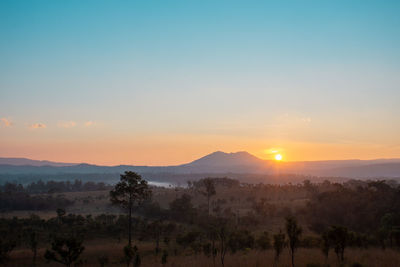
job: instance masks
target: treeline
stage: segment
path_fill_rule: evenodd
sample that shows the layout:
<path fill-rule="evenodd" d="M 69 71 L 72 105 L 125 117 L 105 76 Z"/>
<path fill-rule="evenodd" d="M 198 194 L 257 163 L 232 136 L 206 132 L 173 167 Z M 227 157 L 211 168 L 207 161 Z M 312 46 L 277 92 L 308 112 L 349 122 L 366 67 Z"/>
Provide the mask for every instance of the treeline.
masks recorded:
<path fill-rule="evenodd" d="M 24 191 L 2 191 L 0 194 L 0 212 L 5 212 L 23 210 L 37 211 L 44 210 L 54 210 L 57 208 L 65 208 L 73 204 L 73 201 L 67 199 L 62 196 L 43 195 L 41 196 L 36 195 L 32 196 Z"/>
<path fill-rule="evenodd" d="M 315 188 L 307 207 L 303 210 L 311 230 L 321 234 L 327 231 L 330 225 L 339 225 L 347 228 L 352 231 L 358 232 L 367 243 L 374 240 L 384 247 L 388 239 L 390 244 L 400 244 L 400 186 L 392 186 L 384 181 L 375 181 L 364 184 L 359 184 L 352 187 L 347 187 L 340 184 L 335 184 L 335 190 L 323 192 L 317 192 Z"/>
<path fill-rule="evenodd" d="M 241 184 L 226 178 L 220 179 L 208 178 L 189 184 L 189 188 L 183 189 L 185 193 L 177 195 L 165 209 L 151 199 L 152 190 L 140 176 L 131 172 L 126 172 L 110 194 L 111 203 L 120 206 L 127 215 L 101 215 L 96 217 L 67 214 L 64 209 L 57 209 L 57 217 L 46 220 L 33 216 L 27 219 L 0 219 L 1 248 L 0 255 L 8 256 L 10 251 L 17 245 L 24 245 L 30 247 L 35 258 L 38 243 L 47 248 L 45 259 L 63 261 L 66 266 L 79 261 L 79 255 L 84 252 L 83 239 L 110 238 L 126 241 L 128 232 L 129 243 L 124 249 L 124 261 L 129 265 L 139 266 L 144 255 L 139 247 L 131 245 L 131 235 L 136 240 L 153 242 L 155 254 L 164 265 L 171 255 L 196 254 L 203 254 L 224 265 L 227 256 L 241 251 L 262 250 L 272 249 L 275 255 L 275 265 L 279 262 L 283 249 L 288 248 L 293 266 L 300 247 L 317 248 L 327 257 L 335 252 L 339 265 L 343 265 L 347 247 L 365 248 L 370 247 L 400 247 L 400 188 L 397 183 L 377 182 L 362 182 L 354 181 L 344 184 L 331 183 L 327 181 L 320 184 L 314 184 L 308 181 L 295 185 L 257 185 Z M 289 210 L 281 215 L 269 201 L 268 192 L 290 194 L 307 198 L 307 205 Z M 252 206 L 244 215 L 226 205 L 236 199 L 228 200 L 219 198 L 221 187 L 233 190 L 239 194 L 244 191 L 252 193 L 254 197 L 244 200 Z M 262 223 L 276 216 L 283 216 L 277 231 L 271 231 Z M 202 205 L 194 205 L 192 195 L 202 195 L 204 201 Z M 71 259 L 68 254 L 73 252 L 76 257 L 70 262 L 65 262 Z M 98 261 L 105 262 L 109 260 L 103 257 Z M 314 232 L 303 231 L 306 227 Z M 265 194 L 264 198 L 255 197 Z"/>
<path fill-rule="evenodd" d="M 45 182 L 41 180 L 37 181 L 24 186 L 21 184 L 7 182 L 3 185 L 0 185 L 0 192 L 22 192 L 30 194 L 52 193 L 73 192 L 92 191 L 107 190 L 111 190 L 112 186 L 108 185 L 103 182 L 83 182 L 77 179 L 73 182 L 67 181 L 54 181 L 52 180 Z"/>
<path fill-rule="evenodd" d="M 65 198 L 61 195 L 52 195 L 53 193 L 74 192 L 87 191 L 108 190 L 112 187 L 102 182 L 97 183 L 89 182 L 84 183 L 80 180 L 76 180 L 72 183 L 68 181 L 64 182 L 50 181 L 44 182 L 40 180 L 37 182 L 33 182 L 25 186 L 13 183 L 6 183 L 0 187 L 0 212 L 5 212 L 19 210 L 28 210 L 32 211 L 47 210 L 54 210 L 57 208 L 65 208 L 73 204 L 74 202 Z"/>
<path fill-rule="evenodd" d="M 42 173 L 38 174 L 34 173 L 23 173 L 19 174 L 7 173 L 0 173 L 0 184 L 6 183 L 7 181 L 18 184 L 27 184 L 41 180 L 46 182 L 47 181 L 72 181 L 76 180 L 96 182 L 106 182 L 113 183 L 118 181 L 119 175 L 118 173 L 64 173 L 50 174 Z"/>

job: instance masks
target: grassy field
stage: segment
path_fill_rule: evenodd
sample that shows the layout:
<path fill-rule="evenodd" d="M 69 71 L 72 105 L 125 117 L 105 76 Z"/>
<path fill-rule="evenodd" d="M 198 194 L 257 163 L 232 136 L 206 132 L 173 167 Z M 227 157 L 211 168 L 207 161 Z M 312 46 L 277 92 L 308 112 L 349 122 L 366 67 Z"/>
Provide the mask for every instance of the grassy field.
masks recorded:
<path fill-rule="evenodd" d="M 282 212 L 286 209 L 292 212 L 301 211 L 308 201 L 307 195 L 304 191 L 278 188 L 268 189 L 268 192 L 252 187 L 239 187 L 233 188 L 219 187 L 212 201 L 220 203 L 223 209 L 230 209 L 236 214 L 243 216 L 250 212 L 254 212 L 252 206 L 257 202 L 263 199 L 270 205 L 275 206 L 280 213 L 274 216 L 266 216 L 258 226 L 246 225 L 252 228 L 252 232 L 257 236 L 267 230 L 271 235 L 284 228 L 285 218 Z M 90 191 L 88 192 L 68 192 L 60 194 L 75 203 L 66 209 L 67 213 L 95 216 L 101 214 L 123 214 L 120 209 L 111 205 L 109 198 L 109 191 Z M 117 238 L 100 239 L 96 236 L 84 242 L 85 250 L 81 257 L 83 266 L 100 266 L 99 258 L 103 256 L 108 257 L 108 266 L 126 266 L 123 260 L 123 247 L 127 244 L 126 240 L 118 241 Z M 400 266 L 400 252 L 392 249 L 383 250 L 378 248 L 359 249 L 353 248 L 347 248 L 345 253 L 346 265 L 350 267 L 356 262 L 362 266 L 379 267 L 395 267 Z M 184 250 L 171 239 L 170 246 L 162 248 L 168 251 L 168 260 L 166 266 L 191 266 L 196 267 L 211 266 L 221 266 L 219 255 L 215 258 L 215 265 L 212 258 L 199 254 L 195 254 L 189 250 Z M 233 254 L 227 253 L 224 266 L 273 266 L 274 260 L 274 253 L 273 249 L 262 251 L 251 249 Z M 206 200 L 205 196 L 198 192 L 187 188 L 158 188 L 153 188 L 153 201 L 157 202 L 161 207 L 167 209 L 170 203 L 184 194 L 189 194 L 195 207 L 205 206 Z M 316 248 L 300 248 L 296 254 L 296 266 L 307 266 L 307 264 L 320 264 L 314 266 L 340 266 L 332 249 L 327 262 L 320 249 Z M 161 266 L 161 253 L 155 255 L 154 250 L 155 246 L 154 242 L 143 242 L 135 241 L 142 258 L 142 266 Z M 32 251 L 20 246 L 11 252 L 7 266 L 30 266 L 32 258 Z M 57 216 L 55 211 L 15 211 L 6 213 L 0 213 L 0 217 L 9 218 L 16 217 L 27 217 L 31 214 L 39 215 L 42 219 L 46 219 Z M 37 266 L 59 266 L 61 265 L 46 262 L 43 256 L 49 244 L 39 246 Z M 298 216 L 299 223 L 303 229 L 303 236 L 310 236 L 317 237 L 315 233 L 311 232 L 303 218 Z M 290 259 L 287 247 L 280 258 L 278 266 L 290 266 Z"/>
<path fill-rule="evenodd" d="M 84 266 L 100 266 L 99 261 L 99 256 L 105 256 L 109 259 L 109 263 L 105 266 L 126 266 L 122 259 L 123 255 L 122 250 L 125 242 L 118 242 L 110 240 L 93 240 L 85 243 L 85 250 L 81 258 Z M 370 249 L 353 249 L 351 248 L 346 250 L 345 254 L 346 260 L 346 266 L 351 266 L 356 262 L 369 267 L 394 267 L 399 266 L 400 260 L 400 252 L 388 249 L 384 250 L 372 248 Z M 254 250 L 246 252 L 239 252 L 235 254 L 231 254 L 228 252 L 225 258 L 225 266 L 240 267 L 245 267 L 252 266 L 256 267 L 273 266 L 274 258 L 274 254 L 273 250 L 260 251 Z M 168 263 L 164 266 L 179 267 L 186 267 L 190 266 L 197 267 L 214 267 L 212 257 L 207 257 L 201 254 L 196 255 L 189 251 L 174 255 L 172 247 L 169 249 Z M 319 249 L 306 249 L 302 248 L 297 251 L 295 259 L 296 266 L 301 267 L 311 263 L 318 264 L 325 264 L 325 258 Z M 136 242 L 142 257 L 142 267 L 161 266 L 161 252 L 157 257 L 154 253 L 154 243 L 145 242 L 147 243 Z M 12 252 L 10 260 L 7 266 L 29 266 L 32 258 L 32 252 L 26 249 L 19 249 Z M 37 265 L 40 266 L 62 266 L 54 263 L 47 263 L 43 257 L 45 249 L 39 249 Z M 287 249 L 281 255 L 278 266 L 284 267 L 290 266 L 290 257 Z M 329 266 L 338 266 L 335 253 L 331 252 L 328 259 Z M 218 255 L 216 258 L 215 266 L 222 266 Z"/>
<path fill-rule="evenodd" d="M 213 202 L 220 200 L 224 200 L 223 208 L 230 208 L 240 216 L 244 215 L 251 210 L 252 203 L 252 199 L 258 200 L 262 199 L 266 199 L 268 203 L 274 205 L 279 208 L 285 207 L 294 210 L 303 207 L 308 199 L 304 193 L 292 192 L 271 192 L 267 195 L 263 192 L 259 192 L 251 188 L 232 188 L 218 187 L 216 196 L 212 197 Z M 62 196 L 70 200 L 74 201 L 74 204 L 66 208 L 66 212 L 75 214 L 95 216 L 102 213 L 111 214 L 121 214 L 121 209 L 111 205 L 109 198 L 109 190 L 104 191 L 69 192 L 59 193 L 54 193 L 53 197 Z M 206 204 L 206 199 L 203 195 L 196 191 L 184 188 L 173 188 L 153 187 L 152 199 L 159 204 L 161 208 L 167 209 L 172 201 L 184 194 L 188 194 L 192 196 L 193 206 L 198 207 Z M 15 216 L 20 217 L 27 217 L 34 213 L 42 218 L 47 219 L 56 216 L 55 211 L 48 211 L 13 211 L 5 213 L 0 213 L 0 217 L 7 218 L 11 218 Z M 41 195 L 46 197 L 46 194 Z"/>

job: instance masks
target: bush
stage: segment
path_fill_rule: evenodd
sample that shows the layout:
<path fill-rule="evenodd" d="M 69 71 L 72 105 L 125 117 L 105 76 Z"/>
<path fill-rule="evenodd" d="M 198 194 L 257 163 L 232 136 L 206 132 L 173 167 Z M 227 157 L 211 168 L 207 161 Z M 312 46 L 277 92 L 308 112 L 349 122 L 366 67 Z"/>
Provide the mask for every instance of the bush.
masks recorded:
<path fill-rule="evenodd" d="M 234 253 L 238 250 L 244 250 L 247 248 L 253 248 L 254 244 L 254 238 L 248 230 L 243 230 L 239 231 L 233 232 L 229 238 L 228 245 L 228 246 L 233 254 Z"/>
<path fill-rule="evenodd" d="M 265 250 L 270 248 L 271 246 L 271 241 L 268 232 L 263 232 L 263 234 L 257 238 L 256 243 L 258 248 L 262 250 Z"/>

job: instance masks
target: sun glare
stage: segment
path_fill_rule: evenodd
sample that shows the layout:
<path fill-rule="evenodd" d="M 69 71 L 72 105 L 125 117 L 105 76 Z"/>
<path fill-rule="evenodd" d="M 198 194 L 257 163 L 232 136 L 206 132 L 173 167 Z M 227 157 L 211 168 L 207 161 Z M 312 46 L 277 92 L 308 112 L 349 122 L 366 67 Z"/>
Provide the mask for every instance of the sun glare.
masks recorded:
<path fill-rule="evenodd" d="M 275 156 L 275 160 L 279 161 L 282 160 L 282 155 L 280 154 L 276 154 Z"/>

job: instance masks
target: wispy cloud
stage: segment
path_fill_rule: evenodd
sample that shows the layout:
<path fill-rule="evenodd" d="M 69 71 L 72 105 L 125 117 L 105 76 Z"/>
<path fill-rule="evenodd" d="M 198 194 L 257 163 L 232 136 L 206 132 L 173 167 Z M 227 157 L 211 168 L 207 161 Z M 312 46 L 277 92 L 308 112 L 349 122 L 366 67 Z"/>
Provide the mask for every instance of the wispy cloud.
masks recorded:
<path fill-rule="evenodd" d="M 35 124 L 29 125 L 30 130 L 31 129 L 40 129 L 47 128 L 46 124 L 42 123 L 33 123 Z"/>
<path fill-rule="evenodd" d="M 58 127 L 63 128 L 72 128 L 76 126 L 76 122 L 72 121 L 62 121 L 64 122 L 59 122 L 58 125 Z"/>
<path fill-rule="evenodd" d="M 85 122 L 84 126 L 85 124 L 85 127 L 87 127 L 95 126 L 96 123 L 93 121 L 89 121 Z"/>
<path fill-rule="evenodd" d="M 11 120 L 7 118 L 0 118 L 0 126 L 3 127 L 11 127 L 13 124 Z"/>
<path fill-rule="evenodd" d="M 277 117 L 277 120 L 281 127 L 282 126 L 294 126 L 307 125 L 311 123 L 312 121 L 311 117 L 300 116 L 295 114 L 291 114 L 285 113 Z"/>
<path fill-rule="evenodd" d="M 265 149 L 264 152 L 265 154 L 270 155 L 278 153 L 282 151 L 284 149 L 280 148 L 273 147 L 271 148 Z"/>
<path fill-rule="evenodd" d="M 309 123 L 311 123 L 311 118 L 309 117 L 305 117 L 301 118 L 301 121 L 308 124 Z"/>

